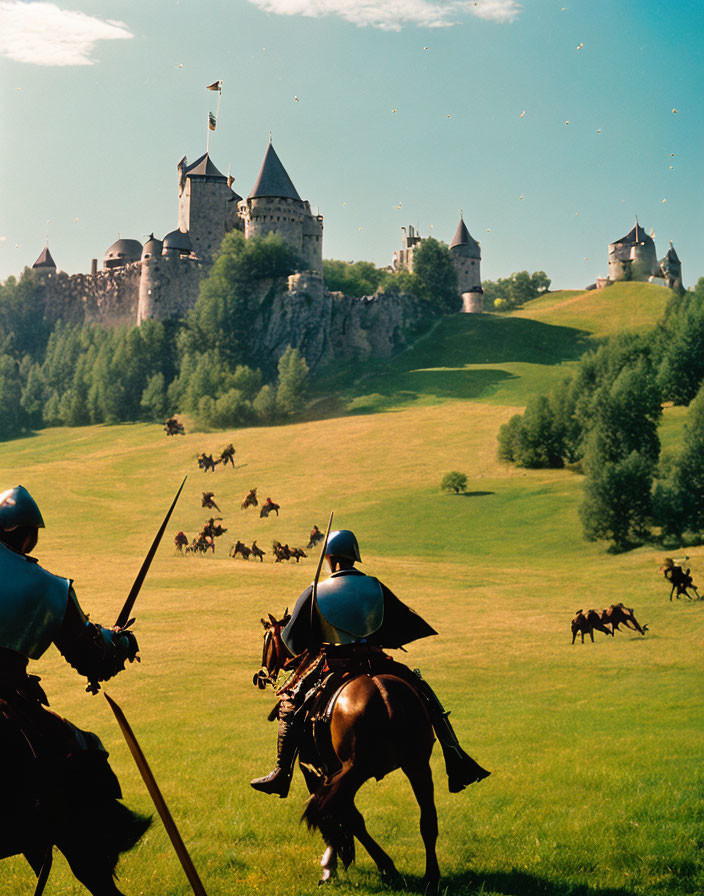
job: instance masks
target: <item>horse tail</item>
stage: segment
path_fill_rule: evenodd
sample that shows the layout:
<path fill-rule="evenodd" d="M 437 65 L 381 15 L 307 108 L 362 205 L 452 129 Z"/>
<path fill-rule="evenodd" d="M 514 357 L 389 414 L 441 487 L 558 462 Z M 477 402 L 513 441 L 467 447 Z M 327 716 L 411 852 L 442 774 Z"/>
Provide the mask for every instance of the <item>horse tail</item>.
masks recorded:
<path fill-rule="evenodd" d="M 353 801 L 357 788 L 349 774 L 351 768 L 344 768 L 328 781 L 324 782 L 308 799 L 302 817 L 310 830 L 319 830 L 327 845 L 336 850 L 345 868 L 353 862 L 355 857 L 354 837 L 344 824 L 345 810 Z"/>

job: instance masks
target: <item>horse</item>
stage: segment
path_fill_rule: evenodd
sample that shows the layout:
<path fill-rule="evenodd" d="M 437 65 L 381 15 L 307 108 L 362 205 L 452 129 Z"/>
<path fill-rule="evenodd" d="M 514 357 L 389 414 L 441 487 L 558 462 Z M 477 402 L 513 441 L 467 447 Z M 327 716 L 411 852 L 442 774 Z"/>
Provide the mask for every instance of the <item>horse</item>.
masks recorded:
<path fill-rule="evenodd" d="M 244 560 L 248 560 L 252 552 L 252 550 L 243 543 L 238 540 L 235 544 L 231 550 L 230 555 L 234 559 L 239 552 Z"/>
<path fill-rule="evenodd" d="M 12 705 L 0 697 L 0 762 L 6 773 L 3 791 L 3 811 L 0 817 L 0 859 L 23 854 L 37 876 L 45 881 L 51 866 L 53 846 L 57 847 L 64 855 L 74 876 L 94 896 L 125 896 L 115 885 L 115 869 L 120 855 L 132 849 L 150 826 L 152 818 L 135 813 L 118 800 L 119 784 L 113 794 L 102 787 L 97 793 L 89 781 L 94 776 L 89 767 L 100 761 L 93 750 L 73 753 L 66 758 L 49 755 L 52 751 L 20 722 Z M 71 729 L 70 723 L 55 717 L 55 725 L 62 724 Z M 105 774 L 106 761 L 101 774 Z"/>
<path fill-rule="evenodd" d="M 265 503 L 262 506 L 260 510 L 260 518 L 264 518 L 269 516 L 272 511 L 276 513 L 277 517 L 279 516 L 280 505 L 272 501 L 271 498 L 267 498 Z"/>
<path fill-rule="evenodd" d="M 369 674 L 360 672 L 344 681 L 324 711 L 330 722 L 327 736 L 309 722 L 299 757 L 299 763 L 310 794 L 303 816 L 310 830 L 318 829 L 327 845 L 321 863 L 322 868 L 321 885 L 336 877 L 338 857 L 346 869 L 354 859 L 354 837 L 366 849 L 386 882 L 399 881 L 399 876 L 392 859 L 368 833 L 363 817 L 355 805 L 355 794 L 365 782 L 373 778 L 379 780 L 396 769 L 401 769 L 409 780 L 420 809 L 420 831 L 426 854 L 424 887 L 436 889 L 441 878 L 436 852 L 438 825 L 430 760 L 434 739 L 433 728 L 423 699 L 406 680 L 389 673 Z M 281 638 L 281 632 L 290 618 L 287 613 L 278 621 L 270 613 L 268 621 L 261 619 L 265 630 L 261 670 L 254 675 L 254 683 L 263 689 L 268 684 L 274 686 L 280 671 L 292 668 L 302 657 L 291 658 Z M 331 748 L 337 765 L 336 771 L 322 758 Z"/>
<path fill-rule="evenodd" d="M 179 553 L 183 554 L 183 548 L 187 546 L 189 542 L 188 538 L 183 531 L 179 531 L 174 538 L 174 542 L 176 549 Z"/>
<path fill-rule="evenodd" d="M 257 489 L 253 487 L 249 492 L 243 501 L 241 505 L 241 509 L 244 510 L 251 506 L 258 507 L 257 493 L 256 495 Z"/>
<path fill-rule="evenodd" d="M 614 636 L 614 631 L 608 629 L 600 614 L 596 610 L 592 609 L 585 612 L 581 609 L 575 611 L 575 616 L 571 622 L 572 638 L 572 645 L 574 644 L 577 634 L 581 634 L 581 643 L 584 644 L 584 635 L 588 633 L 593 644 L 594 641 L 594 630 L 600 631 L 608 635 Z"/>
<path fill-rule="evenodd" d="M 314 548 L 316 544 L 323 540 L 324 536 L 324 533 L 320 531 L 316 525 L 312 531 L 311 531 L 307 545 L 307 549 L 309 550 Z"/>
<path fill-rule="evenodd" d="M 688 593 L 688 589 L 693 590 L 699 600 L 700 598 L 697 587 L 693 583 L 690 569 L 684 570 L 679 564 L 675 564 L 671 558 L 666 558 L 664 565 L 659 569 L 664 576 L 672 585 L 669 598 L 671 602 L 674 594 L 679 601 L 681 595 L 685 595 L 688 599 L 692 599 L 691 595 Z"/>
<path fill-rule="evenodd" d="M 639 632 L 643 637 L 648 630 L 648 625 L 641 626 L 636 619 L 632 608 L 626 608 L 622 602 L 618 604 L 613 604 L 608 608 L 602 610 L 601 617 L 601 622 L 606 625 L 611 624 L 613 633 L 620 628 L 621 623 L 627 628 Z"/>
<path fill-rule="evenodd" d="M 259 559 L 263 564 L 263 557 L 266 552 L 259 548 L 257 544 L 256 540 L 253 542 L 250 550 L 255 559 Z"/>

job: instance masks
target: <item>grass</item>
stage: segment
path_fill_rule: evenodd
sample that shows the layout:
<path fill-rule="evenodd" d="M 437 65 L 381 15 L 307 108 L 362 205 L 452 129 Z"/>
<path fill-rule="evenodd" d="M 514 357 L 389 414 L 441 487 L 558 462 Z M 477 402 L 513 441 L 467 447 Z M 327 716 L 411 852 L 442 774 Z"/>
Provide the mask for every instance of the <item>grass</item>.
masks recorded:
<path fill-rule="evenodd" d="M 287 426 L 167 439 L 157 425 L 55 429 L 0 446 L 0 483 L 22 481 L 37 498 L 48 524 L 36 552 L 47 569 L 74 577 L 80 601 L 104 625 L 113 621 L 184 472 L 190 477 L 135 609 L 142 660 L 107 685 L 136 731 L 210 895 L 302 896 L 316 890 L 321 843 L 298 823 L 306 794 L 298 773 L 288 801 L 252 792 L 248 780 L 272 768 L 276 730 L 265 721 L 273 699 L 251 687 L 261 650 L 261 615 L 281 612 L 312 579 L 315 557 L 289 565 L 228 560 L 226 550 L 237 537 L 269 549 L 273 538 L 302 545 L 313 522 L 323 525 L 332 507 L 338 524 L 358 532 L 365 570 L 377 575 L 438 629 L 439 636 L 411 645 L 403 661 L 420 668 L 448 707 L 463 744 L 493 775 L 458 796 L 447 793 L 439 750 L 433 759 L 441 830 L 438 850 L 445 893 L 472 896 L 696 896 L 704 892 L 704 779 L 700 757 L 704 720 L 700 669 L 704 603 L 668 602 L 666 584 L 657 571 L 663 556 L 647 547 L 616 556 L 582 540 L 578 518 L 581 478 L 565 471 L 528 471 L 505 467 L 495 460 L 496 431 L 535 386 L 566 370 L 601 325 L 495 316 L 456 319 L 389 367 L 387 389 L 381 369 L 368 378 L 394 409 L 383 413 L 357 413 Z M 55 710 L 101 735 L 129 804 L 148 812 L 148 798 L 104 699 L 85 694 L 78 676 L 52 648 L 35 665 Z M 362 788 L 358 802 L 372 834 L 389 850 L 411 889 L 418 889 L 424 864 L 416 808 L 409 786 L 399 772 Z M 119 867 L 120 889 L 130 896 L 185 896 L 189 890 L 159 822 Z M 576 609 L 622 601 L 650 628 L 646 637 L 624 633 L 571 647 L 569 623 Z M 193 533 L 206 519 L 199 496 L 206 488 L 214 491 L 228 529 L 213 558 L 179 558 L 170 542 L 177 529 Z M 413 400 L 395 399 L 394 387 L 417 368 L 476 372 L 477 359 L 510 376 L 469 399 L 449 373 L 423 378 Z M 365 853 L 332 890 L 341 895 L 387 893 Z M 0 893 L 31 893 L 32 876 L 22 859 L 0 861 Z M 217 450 L 233 440 L 237 467 L 203 475 L 196 467 L 196 452 Z M 281 517 L 263 520 L 238 504 L 253 485 L 282 505 Z M 46 892 L 50 896 L 82 895 L 63 860 L 57 859 Z M 468 474 L 468 496 L 447 496 L 438 491 L 442 475 L 453 468 Z M 681 439 L 682 414 L 668 408 L 662 428 L 671 448 Z M 695 578 L 704 573 L 704 547 L 688 549 Z M 524 345 L 522 326 L 540 338 Z"/>
<path fill-rule="evenodd" d="M 430 335 L 419 339 L 408 349 L 390 361 L 359 365 L 323 382 L 318 410 L 329 414 L 331 408 L 340 413 L 371 414 L 396 408 L 468 400 L 488 402 L 494 405 L 521 406 L 536 392 L 546 391 L 566 376 L 582 354 L 610 334 L 625 329 L 641 331 L 651 326 L 662 314 L 671 293 L 665 287 L 644 283 L 620 283 L 603 290 L 585 292 L 563 291 L 546 294 L 510 314 L 459 315 L 443 318 Z"/>

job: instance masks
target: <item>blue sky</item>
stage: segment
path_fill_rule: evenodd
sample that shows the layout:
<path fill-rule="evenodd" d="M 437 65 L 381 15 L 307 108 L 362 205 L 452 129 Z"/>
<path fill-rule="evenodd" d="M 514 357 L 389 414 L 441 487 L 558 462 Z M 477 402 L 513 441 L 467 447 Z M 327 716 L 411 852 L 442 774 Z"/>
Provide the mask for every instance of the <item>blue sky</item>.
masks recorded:
<path fill-rule="evenodd" d="M 84 272 L 119 235 L 143 240 L 152 231 L 160 237 L 177 225 L 176 164 L 185 153 L 191 162 L 205 150 L 207 113 L 218 97 L 204 85 L 223 79 L 221 119 L 211 141 L 211 157 L 225 174 L 230 168 L 238 192 L 246 196 L 255 179 L 270 136 L 299 193 L 325 216 L 324 257 L 389 263 L 404 224 L 449 242 L 462 209 L 471 234 L 482 243 L 482 276 L 490 279 L 523 269 L 545 269 L 556 287 L 582 287 L 607 272 L 607 244 L 630 230 L 636 212 L 663 255 L 672 239 L 683 262 L 685 284 L 704 276 L 704 117 L 702 108 L 704 5 L 698 0 L 665 3 L 652 0 L 476 0 L 187 0 L 36 2 L 0 1 L 0 280 L 34 262 L 47 239 L 59 269 Z"/>

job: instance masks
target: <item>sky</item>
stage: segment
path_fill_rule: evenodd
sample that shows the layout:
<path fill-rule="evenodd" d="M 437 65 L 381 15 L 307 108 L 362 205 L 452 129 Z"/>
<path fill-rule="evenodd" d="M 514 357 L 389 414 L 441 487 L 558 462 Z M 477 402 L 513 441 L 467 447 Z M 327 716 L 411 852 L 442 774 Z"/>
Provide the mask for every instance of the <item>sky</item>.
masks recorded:
<path fill-rule="evenodd" d="M 209 152 L 218 169 L 235 177 L 234 188 L 245 197 L 253 186 L 270 137 L 300 195 L 324 216 L 324 257 L 389 264 L 407 224 L 449 243 L 461 215 L 482 248 L 482 278 L 492 279 L 522 270 L 545 270 L 556 288 L 581 288 L 608 273 L 607 244 L 629 232 L 636 217 L 654 235 L 659 258 L 674 240 L 688 286 L 704 275 L 704 4 L 699 0 L 249 0 L 59 0 L 55 2 L 0 0 L 0 281 L 32 265 L 47 242 L 58 267 L 70 273 L 85 272 L 119 236 L 144 241 L 152 231 L 159 238 L 177 226 L 177 163 L 185 154 L 190 163 L 205 151 L 208 113 L 216 110 L 218 94 L 204 88 L 222 78 L 222 104 Z"/>

